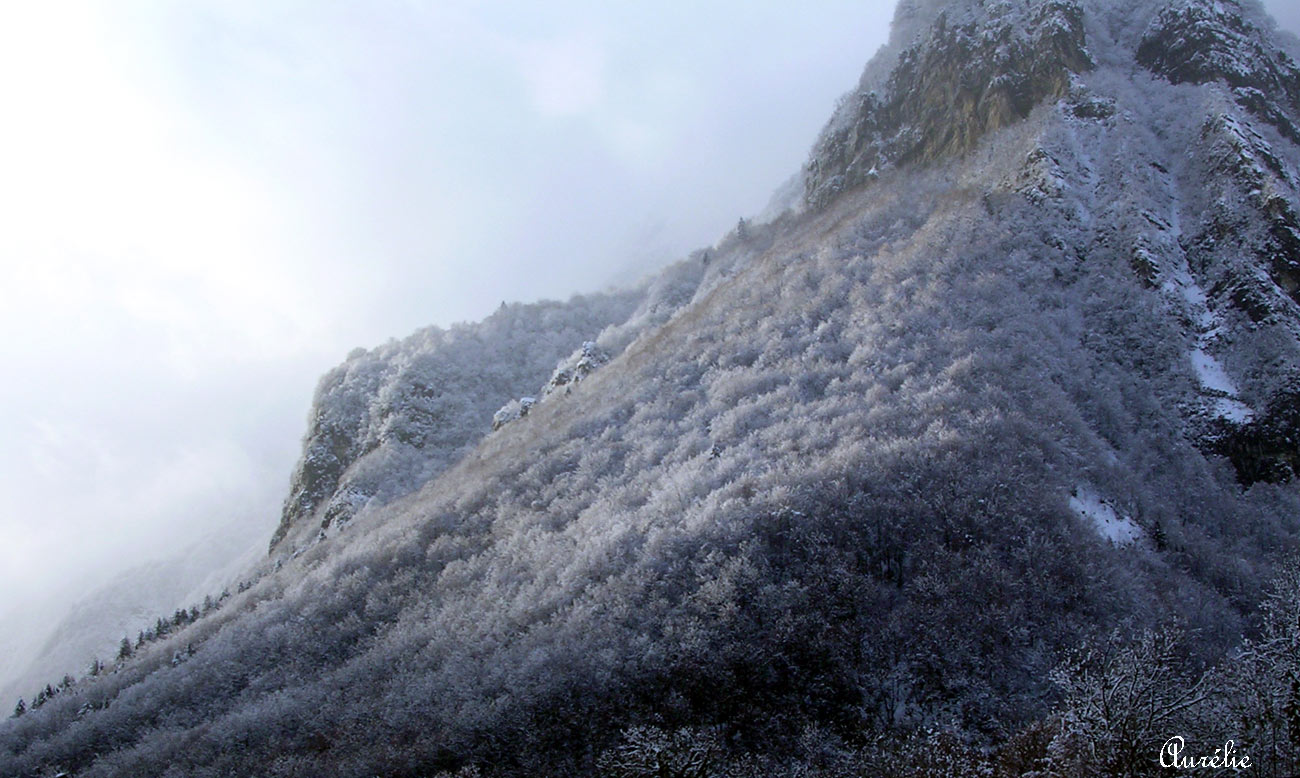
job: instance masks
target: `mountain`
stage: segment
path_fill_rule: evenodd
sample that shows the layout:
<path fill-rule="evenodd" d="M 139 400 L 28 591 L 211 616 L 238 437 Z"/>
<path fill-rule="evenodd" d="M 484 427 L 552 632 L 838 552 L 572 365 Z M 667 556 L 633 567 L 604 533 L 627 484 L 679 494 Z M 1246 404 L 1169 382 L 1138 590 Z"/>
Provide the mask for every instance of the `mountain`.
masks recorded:
<path fill-rule="evenodd" d="M 303 456 L 295 470 L 281 520 L 271 542 L 271 551 L 310 542 L 336 524 L 345 524 L 358 514 L 411 492 L 458 460 L 481 438 L 493 413 L 510 401 L 532 392 L 547 379 L 557 362 L 585 340 L 614 323 L 625 322 L 643 299 L 644 291 L 574 297 L 566 304 L 504 305 L 481 324 L 457 326 L 448 331 L 432 327 L 372 351 L 356 350 L 345 363 L 323 377 L 315 399 Z"/>
<path fill-rule="evenodd" d="M 1294 39 L 1278 35 L 1258 4 L 1244 0 L 951 0 L 900 3 L 891 36 L 814 143 L 798 204 L 768 221 L 749 221 L 633 290 L 502 309 L 481 324 L 426 332 L 354 355 L 321 382 L 300 461 L 261 576 L 246 590 L 0 727 L 0 774 L 325 776 L 1155 775 L 1174 734 L 1205 755 L 1231 738 L 1264 774 L 1285 775 L 1300 766 L 1300 727 L 1291 725 L 1300 638 L 1300 488 L 1300 181 L 1300 73 Z"/>
<path fill-rule="evenodd" d="M 13 652 L 23 660 L 15 670 L 6 674 L 7 683 L 0 684 L 0 700 L 12 701 L 21 697 L 28 700 L 47 683 L 84 673 L 95 658 L 106 661 L 116 656 L 122 637 L 136 638 L 141 631 L 151 628 L 159 617 L 171 617 L 177 609 L 199 605 L 207 597 L 215 597 L 225 589 L 235 590 L 245 572 L 261 560 L 251 556 L 246 527 L 237 521 L 229 524 L 224 533 L 214 534 L 163 559 L 141 563 L 86 593 L 52 624 L 28 624 L 35 650 Z"/>

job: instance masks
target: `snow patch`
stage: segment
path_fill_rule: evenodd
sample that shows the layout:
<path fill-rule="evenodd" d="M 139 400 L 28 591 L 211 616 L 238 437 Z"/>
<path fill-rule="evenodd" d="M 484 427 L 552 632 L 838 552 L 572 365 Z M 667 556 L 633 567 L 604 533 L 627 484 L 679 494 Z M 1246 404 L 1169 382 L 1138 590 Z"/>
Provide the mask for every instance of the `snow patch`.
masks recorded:
<path fill-rule="evenodd" d="M 1237 398 L 1238 389 L 1224 367 L 1207 349 L 1221 333 L 1222 321 L 1209 307 L 1208 297 L 1203 289 L 1194 279 L 1186 267 L 1178 267 L 1163 284 L 1165 292 L 1179 296 L 1185 304 L 1184 308 L 1196 331 L 1196 345 L 1188 354 L 1198 381 L 1205 392 L 1211 396 L 1210 410 L 1213 414 L 1228 421 L 1239 424 L 1249 421 L 1254 415 L 1253 410 Z"/>
<path fill-rule="evenodd" d="M 1254 415 L 1253 409 L 1236 398 L 1226 397 L 1216 398 L 1214 405 L 1215 415 L 1237 424 L 1243 424 L 1251 420 Z"/>
<path fill-rule="evenodd" d="M 526 416 L 537 401 L 535 397 L 526 396 L 509 402 L 494 414 L 492 426 L 494 432 L 509 423 Z"/>
<path fill-rule="evenodd" d="M 1198 378 L 1204 388 L 1213 392 L 1219 392 L 1231 396 L 1237 395 L 1237 388 L 1218 361 L 1199 346 L 1190 353 L 1190 357 Z"/>
<path fill-rule="evenodd" d="M 580 348 L 558 364 L 551 378 L 542 391 L 543 399 L 562 389 L 567 393 L 572 391 L 572 387 L 610 360 L 610 356 L 593 341 L 585 341 Z"/>
<path fill-rule="evenodd" d="M 1117 546 L 1127 546 L 1142 536 L 1142 531 L 1130 517 L 1118 514 L 1112 506 L 1089 488 L 1081 486 L 1074 490 L 1069 501 L 1070 508 L 1082 518 L 1088 520 L 1099 535 Z"/>
<path fill-rule="evenodd" d="M 1164 284 L 1166 291 L 1178 294 L 1185 301 L 1189 315 L 1203 336 L 1211 337 L 1219 324 L 1218 318 L 1209 308 L 1208 297 L 1204 290 L 1193 278 L 1185 267 L 1179 267 Z"/>
<path fill-rule="evenodd" d="M 1198 379 L 1205 390 L 1214 396 L 1212 407 L 1215 415 L 1238 424 L 1248 422 L 1255 414 L 1252 409 L 1237 398 L 1237 388 L 1220 363 L 1199 345 L 1189 355 Z"/>

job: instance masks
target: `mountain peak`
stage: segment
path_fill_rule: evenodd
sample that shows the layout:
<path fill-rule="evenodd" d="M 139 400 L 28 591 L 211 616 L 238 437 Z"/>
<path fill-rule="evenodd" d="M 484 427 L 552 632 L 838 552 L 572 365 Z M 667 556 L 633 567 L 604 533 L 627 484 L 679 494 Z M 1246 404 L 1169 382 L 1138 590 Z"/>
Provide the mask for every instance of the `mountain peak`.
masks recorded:
<path fill-rule="evenodd" d="M 1042 3 L 951 3 L 922 9 L 901 5 L 895 27 L 911 28 L 934 15 L 925 32 L 895 55 L 889 76 L 879 85 L 868 84 L 846 97 L 817 142 L 806 168 L 806 201 L 813 207 L 822 207 L 839 193 L 874 178 L 887 167 L 927 162 L 967 151 L 984 135 L 1023 118 L 1044 99 L 1063 96 L 1069 88 L 1071 74 L 1090 69 L 1093 64 L 1087 50 L 1081 7 L 1067 0 Z"/>
<path fill-rule="evenodd" d="M 1162 9 L 1145 32 L 1136 52 L 1138 63 L 1175 84 L 1183 83 L 1200 84 L 1220 80 L 1230 87 L 1238 103 L 1271 125 L 1293 142 L 1300 143 L 1300 131 L 1296 124 L 1300 111 L 1300 70 L 1294 61 L 1240 3 L 1233 0 L 1183 0 Z"/>
<path fill-rule="evenodd" d="M 1161 712 L 1161 726 L 1209 744 L 1237 735 L 1251 750 L 1284 729 L 1297 658 L 1250 650 L 1249 624 L 1271 623 L 1277 645 L 1295 645 L 1300 573 L 1276 556 L 1300 543 L 1300 184 L 1295 65 L 1251 2 L 1066 0 L 995 2 L 904 2 L 891 40 L 818 138 L 805 174 L 807 208 L 738 228 L 632 291 L 503 309 L 479 325 L 427 331 L 352 357 L 324 380 L 267 574 L 207 616 L 0 729 L 0 773 L 385 776 L 806 775 L 989 774 L 1136 775 L 1153 766 L 1166 731 L 1132 733 L 1131 722 Z M 1268 753 L 1276 773 L 1295 773 L 1300 752 L 1289 742 Z M 1113 688 L 1141 689 L 1125 709 L 1111 709 Z"/>
<path fill-rule="evenodd" d="M 1097 65 L 1094 49 L 1102 49 L 1106 61 L 1133 63 L 1175 84 L 1223 81 L 1232 89 L 1238 103 L 1277 128 L 1287 138 L 1300 143 L 1300 69 L 1269 31 L 1258 4 L 1233 0 L 1180 0 L 1117 5 L 1089 0 L 956 0 L 927 2 L 903 0 L 896 12 L 889 44 L 868 64 L 856 90 L 845 95 L 815 144 L 805 169 L 805 200 L 812 208 L 824 207 L 840 193 L 872 181 L 889 167 L 928 162 L 968 152 L 984 135 L 1025 118 L 1036 105 L 1067 95 L 1074 77 Z"/>

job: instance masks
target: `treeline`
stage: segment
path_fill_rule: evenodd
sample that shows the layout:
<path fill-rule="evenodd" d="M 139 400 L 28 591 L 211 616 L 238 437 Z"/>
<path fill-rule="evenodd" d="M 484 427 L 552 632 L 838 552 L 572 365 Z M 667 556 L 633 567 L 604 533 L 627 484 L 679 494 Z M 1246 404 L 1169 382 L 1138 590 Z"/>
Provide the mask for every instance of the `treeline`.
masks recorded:
<path fill-rule="evenodd" d="M 56 684 L 48 684 L 33 695 L 30 705 L 21 696 L 14 707 L 10 718 L 21 717 L 30 710 L 37 710 L 59 695 L 75 690 L 79 683 L 98 677 L 105 672 L 120 669 L 135 653 L 148 645 L 162 640 L 184 627 L 197 621 L 221 607 L 232 595 L 227 588 L 218 597 L 206 596 L 201 604 L 196 604 L 186 608 L 179 608 L 170 616 L 157 618 L 153 626 L 139 631 L 134 641 L 127 635 L 122 638 L 112 664 L 107 664 L 97 656 L 89 661 L 85 674 L 79 679 L 67 674 Z M 184 656 L 192 655 L 194 647 L 190 645 L 174 657 L 176 662 L 183 661 Z M 238 584 L 237 591 L 242 593 L 252 586 L 253 581 L 245 581 Z"/>

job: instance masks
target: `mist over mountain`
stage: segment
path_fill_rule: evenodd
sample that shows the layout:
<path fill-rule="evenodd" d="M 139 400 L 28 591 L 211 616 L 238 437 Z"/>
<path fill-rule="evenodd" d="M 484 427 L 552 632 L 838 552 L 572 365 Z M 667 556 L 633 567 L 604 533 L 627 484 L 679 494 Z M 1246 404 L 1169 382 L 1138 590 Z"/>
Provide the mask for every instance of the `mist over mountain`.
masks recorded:
<path fill-rule="evenodd" d="M 3 675 L 8 681 L 0 685 L 0 698 L 7 701 L 27 697 L 48 683 L 70 676 L 83 675 L 95 659 L 106 660 L 114 657 L 124 636 L 134 640 L 141 631 L 153 627 L 159 616 L 171 616 L 179 608 L 201 604 L 206 597 L 216 597 L 225 589 L 233 590 L 260 561 L 261 542 L 251 547 L 247 542 L 247 528 L 234 521 L 223 533 L 210 535 L 199 542 L 163 558 L 140 563 L 104 585 L 89 590 L 62 617 L 46 610 L 40 623 L 23 625 L 22 634 L 12 635 L 7 657 L 16 664 Z"/>
<path fill-rule="evenodd" d="M 835 110 L 782 203 L 629 290 L 502 308 L 479 324 L 429 329 L 352 356 L 322 379 L 277 531 L 237 592 L 157 627 L 92 675 L 60 686 L 0 725 L 0 773 L 7 775 L 325 776 L 1156 775 L 1172 737 L 1207 755 L 1231 738 L 1262 775 L 1291 775 L 1300 764 L 1295 678 L 1300 669 L 1300 490 L 1300 51 L 1253 0 L 903 0 L 887 44 Z"/>

